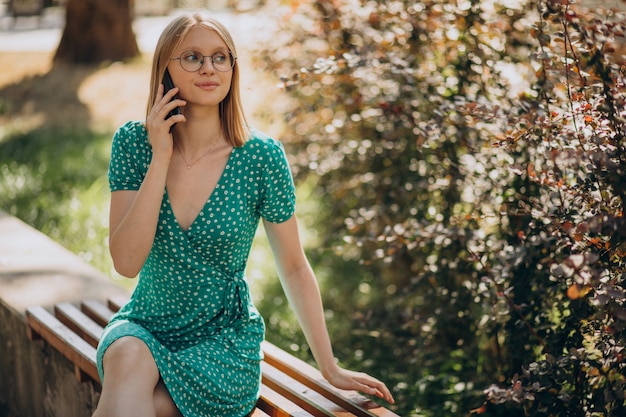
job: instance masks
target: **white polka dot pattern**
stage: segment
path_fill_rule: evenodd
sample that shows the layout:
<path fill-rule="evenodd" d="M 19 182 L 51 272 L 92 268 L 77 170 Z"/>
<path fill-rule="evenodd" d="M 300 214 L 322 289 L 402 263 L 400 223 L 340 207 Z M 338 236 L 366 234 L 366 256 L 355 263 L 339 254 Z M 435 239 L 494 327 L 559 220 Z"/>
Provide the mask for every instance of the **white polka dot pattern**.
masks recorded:
<path fill-rule="evenodd" d="M 284 151 L 281 143 L 255 130 L 249 139 L 241 148 L 234 148 L 215 189 L 187 231 L 180 227 L 173 213 L 167 191 L 164 192 L 154 244 L 129 302 L 112 319 L 101 338 L 97 356 L 99 373 L 103 379 L 102 358 L 107 347 L 120 337 L 135 336 L 144 341 L 151 350 L 163 379 L 175 402 L 185 417 L 215 416 L 245 416 L 255 406 L 260 386 L 260 344 L 264 336 L 263 320 L 251 300 L 244 274 L 251 245 L 261 217 L 276 223 L 284 222 L 294 214 L 295 198 L 293 182 Z M 148 168 L 152 154 L 145 129 L 140 122 L 128 122 L 114 134 L 108 182 L 112 191 L 139 189 Z"/>

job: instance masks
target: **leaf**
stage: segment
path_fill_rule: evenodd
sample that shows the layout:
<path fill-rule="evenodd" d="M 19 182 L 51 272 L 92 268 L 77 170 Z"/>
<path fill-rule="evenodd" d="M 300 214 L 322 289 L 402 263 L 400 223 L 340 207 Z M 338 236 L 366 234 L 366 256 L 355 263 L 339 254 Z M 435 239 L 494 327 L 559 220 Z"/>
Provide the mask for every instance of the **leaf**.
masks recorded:
<path fill-rule="evenodd" d="M 580 292 L 578 284 L 572 284 L 567 290 L 567 295 L 569 299 L 573 300 L 577 300 L 580 296 Z"/>
<path fill-rule="evenodd" d="M 470 411 L 470 415 L 473 414 L 481 414 L 487 411 L 487 408 L 485 404 L 484 404 L 478 408 L 474 409 Z"/>

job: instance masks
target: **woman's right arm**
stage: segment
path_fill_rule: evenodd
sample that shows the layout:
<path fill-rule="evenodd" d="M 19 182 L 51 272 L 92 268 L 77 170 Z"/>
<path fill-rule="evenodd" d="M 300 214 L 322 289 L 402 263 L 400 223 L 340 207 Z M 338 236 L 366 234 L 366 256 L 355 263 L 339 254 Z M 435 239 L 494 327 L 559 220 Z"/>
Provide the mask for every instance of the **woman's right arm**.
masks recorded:
<path fill-rule="evenodd" d="M 115 269 L 122 275 L 131 278 L 137 275 L 145 262 L 152 247 L 155 235 L 166 179 L 169 159 L 163 158 L 159 160 L 153 159 L 141 186 L 138 191 L 126 190 L 116 191 L 111 194 L 109 225 L 109 247 Z"/>
<path fill-rule="evenodd" d="M 172 124 L 178 122 L 184 122 L 184 116 L 178 115 L 166 120 L 165 116 L 173 107 L 184 104 L 181 99 L 169 102 L 178 89 L 173 89 L 163 96 L 163 87 L 161 86 L 152 110 L 146 121 L 146 126 L 152 150 L 152 160 L 139 190 L 126 190 L 114 191 L 111 195 L 109 225 L 109 247 L 115 269 L 122 275 L 131 278 L 136 277 L 143 266 L 151 250 L 155 236 L 169 165 L 173 150 L 172 136 L 169 130 Z"/>

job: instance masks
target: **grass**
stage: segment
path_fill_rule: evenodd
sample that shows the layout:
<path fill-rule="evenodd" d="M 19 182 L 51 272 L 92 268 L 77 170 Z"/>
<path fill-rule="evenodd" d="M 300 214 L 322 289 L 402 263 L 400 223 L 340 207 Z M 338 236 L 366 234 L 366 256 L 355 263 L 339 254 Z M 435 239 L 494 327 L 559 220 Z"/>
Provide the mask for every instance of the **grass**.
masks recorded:
<path fill-rule="evenodd" d="M 126 120 L 141 118 L 147 94 L 147 80 L 149 76 L 149 58 L 143 57 L 128 63 L 118 63 L 97 67 L 72 67 L 52 64 L 52 53 L 40 52 L 0 52 L 0 65 L 3 69 L 0 79 L 0 209 L 21 219 L 77 254 L 84 260 L 116 279 L 120 278 L 113 270 L 106 245 L 109 195 L 106 175 L 110 150 L 110 138 L 116 126 Z"/>
<path fill-rule="evenodd" d="M 40 129 L 28 132 L 17 133 L 0 143 L 0 207 L 53 238 L 102 270 L 108 269 L 102 252 L 108 195 L 106 179 L 103 175 L 107 168 L 108 136 L 88 131 L 66 131 L 59 129 Z"/>

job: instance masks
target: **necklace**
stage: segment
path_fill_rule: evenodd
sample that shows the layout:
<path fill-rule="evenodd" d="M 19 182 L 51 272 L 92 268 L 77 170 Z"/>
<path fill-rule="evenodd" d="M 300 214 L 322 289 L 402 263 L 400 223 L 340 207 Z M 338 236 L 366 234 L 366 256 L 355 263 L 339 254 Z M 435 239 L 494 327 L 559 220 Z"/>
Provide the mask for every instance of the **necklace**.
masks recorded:
<path fill-rule="evenodd" d="M 176 148 L 177 150 L 183 160 L 187 166 L 188 169 L 191 169 L 192 165 L 193 165 L 198 162 L 210 153 L 211 149 L 210 149 L 207 151 L 201 156 L 195 160 L 191 162 L 187 161 L 182 152 L 177 146 Z"/>

